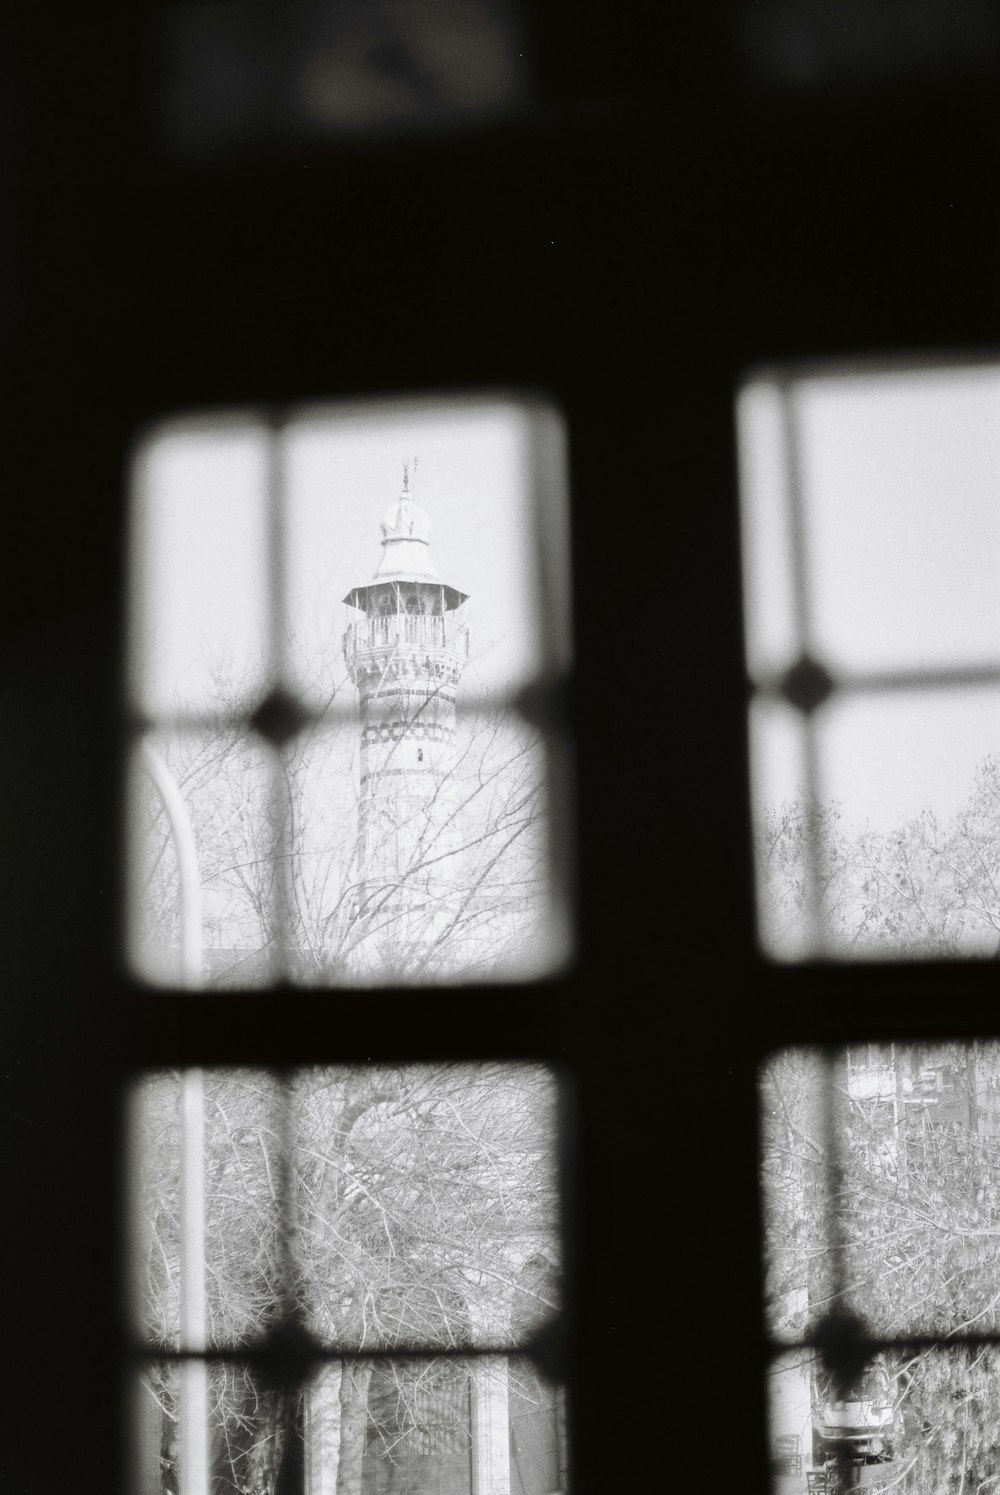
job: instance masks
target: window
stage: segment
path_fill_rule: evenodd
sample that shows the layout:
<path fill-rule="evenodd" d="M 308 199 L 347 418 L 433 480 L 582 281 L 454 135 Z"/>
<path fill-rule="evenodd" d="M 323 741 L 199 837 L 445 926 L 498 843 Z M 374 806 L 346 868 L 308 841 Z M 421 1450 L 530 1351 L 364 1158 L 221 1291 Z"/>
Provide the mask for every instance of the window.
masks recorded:
<path fill-rule="evenodd" d="M 996 500 L 1000 453 L 996 421 L 1000 368 L 995 364 L 914 362 L 796 366 L 759 372 L 745 382 L 739 405 L 751 709 L 753 788 L 756 821 L 759 935 L 766 951 L 779 959 L 993 956 L 1000 944 L 998 787 L 1000 727 L 1000 523 Z"/>
<path fill-rule="evenodd" d="M 996 501 L 1000 454 L 996 431 L 1000 373 L 994 363 L 800 365 L 762 371 L 744 382 L 739 422 L 759 940 L 778 961 L 951 959 L 993 955 L 997 947 L 995 800 L 1000 548 Z M 998 1330 L 992 1251 L 996 1144 L 990 1099 L 1000 1080 L 997 1045 L 984 1039 L 962 1043 L 902 1041 L 779 1049 L 759 1069 L 771 1489 L 782 1490 L 791 1446 L 803 1452 L 809 1488 L 944 1489 L 954 1480 L 982 1490 L 999 1478 L 992 1423 Z M 891 1034 L 899 1012 L 880 1015 Z"/>
<path fill-rule="evenodd" d="M 129 963 L 153 985 L 245 991 L 286 982 L 318 987 L 549 975 L 568 957 L 567 891 L 551 868 L 566 863 L 557 805 L 569 782 L 552 702 L 568 670 L 565 489 L 559 420 L 539 401 L 500 397 L 178 417 L 149 429 L 137 443 L 132 465 L 129 851 Z M 143 1491 L 281 1489 L 387 1495 L 400 1487 L 465 1495 L 475 1486 L 543 1495 L 568 1488 L 563 1392 L 539 1337 L 554 1332 L 562 1307 L 555 1084 L 538 1066 L 463 1065 L 149 1071 L 135 1082 L 130 1115 L 133 1479 Z M 437 470 L 437 503 L 418 502 Z"/>
<path fill-rule="evenodd" d="M 129 1133 L 132 1154 L 131 1311 L 138 1358 L 133 1384 L 135 1487 L 191 1495 L 209 1489 L 281 1488 L 293 1464 L 308 1495 L 356 1489 L 373 1495 L 405 1485 L 418 1491 L 508 1488 L 529 1495 L 567 1489 L 562 1393 L 549 1379 L 551 1357 L 531 1345 L 557 1322 L 562 1304 L 558 1174 L 560 1097 L 553 1076 L 538 1065 L 449 1064 L 315 1068 L 281 1074 L 244 1069 L 150 1073 L 134 1088 Z"/>
<path fill-rule="evenodd" d="M 572 950 L 566 885 L 568 746 L 560 734 L 556 699 L 569 672 L 564 456 L 559 418 L 541 401 L 509 396 L 191 416 L 161 422 L 138 440 L 133 461 L 130 697 L 135 748 L 131 786 L 130 964 L 152 983 L 247 988 L 284 978 L 315 986 L 531 978 L 559 970 Z"/>
<path fill-rule="evenodd" d="M 983 1490 L 1000 1477 L 994 1419 L 1000 1327 L 995 1252 L 1000 1176 L 1000 1138 L 995 1097 L 1000 1087 L 1000 1045 L 980 1040 L 973 1043 L 905 1043 L 832 1051 L 789 1049 L 771 1055 L 759 1078 L 765 1235 L 765 1310 L 774 1353 L 768 1379 L 773 1490 L 780 1491 L 781 1439 L 799 1438 L 813 1472 L 835 1483 L 908 1491 L 944 1490 L 958 1482 Z M 941 1102 L 929 1119 L 924 1097 L 931 1086 Z"/>

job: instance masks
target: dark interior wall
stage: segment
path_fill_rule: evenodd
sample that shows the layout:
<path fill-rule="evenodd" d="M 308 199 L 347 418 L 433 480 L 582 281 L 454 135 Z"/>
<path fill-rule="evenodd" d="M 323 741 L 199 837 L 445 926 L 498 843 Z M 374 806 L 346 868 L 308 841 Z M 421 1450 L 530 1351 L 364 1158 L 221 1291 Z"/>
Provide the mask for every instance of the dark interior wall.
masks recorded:
<path fill-rule="evenodd" d="M 525 120 L 470 137 L 254 155 L 233 166 L 169 163 L 150 141 L 149 11 L 121 5 L 4 17 L 0 302 L 6 490 L 2 588 L 5 995 L 2 1043 L 8 1428 L 0 1448 L 5 1490 L 110 1490 L 118 1463 L 118 1099 L 123 1075 L 142 1062 L 331 1060 L 436 1052 L 533 1054 L 564 1060 L 577 1083 L 578 1125 L 570 1161 L 580 1308 L 573 1339 L 578 1491 L 705 1485 L 706 1468 L 740 1466 L 741 1488 L 762 1489 L 752 1088 L 755 1059 L 770 1042 L 913 1031 L 990 1031 L 990 971 L 954 971 L 769 973 L 754 959 L 750 930 L 731 407 L 735 379 L 748 362 L 789 353 L 1000 343 L 996 272 L 1000 102 L 987 61 L 967 75 L 784 92 L 746 74 L 725 7 L 602 3 L 526 6 L 538 58 L 537 107 Z M 496 384 L 546 389 L 563 405 L 570 431 L 576 602 L 580 964 L 545 993 L 461 993 L 417 1003 L 385 993 L 379 1023 L 350 998 L 136 999 L 117 962 L 122 480 L 129 435 L 151 414 L 209 403 Z"/>

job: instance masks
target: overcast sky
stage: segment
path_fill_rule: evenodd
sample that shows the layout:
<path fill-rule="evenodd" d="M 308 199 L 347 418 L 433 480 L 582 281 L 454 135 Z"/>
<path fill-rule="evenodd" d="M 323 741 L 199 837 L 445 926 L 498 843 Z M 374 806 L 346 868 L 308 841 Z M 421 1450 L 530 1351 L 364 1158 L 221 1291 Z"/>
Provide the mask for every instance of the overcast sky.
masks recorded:
<path fill-rule="evenodd" d="M 795 397 L 802 455 L 813 652 L 835 672 L 929 665 L 939 667 L 1000 661 L 1000 368 L 817 375 L 798 385 Z M 1000 702 L 995 689 L 915 693 L 837 701 L 817 713 L 824 795 L 841 803 L 849 823 L 888 827 L 925 807 L 948 817 L 965 803 L 976 764 L 1000 747 Z M 749 384 L 739 403 L 750 668 L 757 675 L 785 668 L 796 652 L 784 503 L 787 486 L 778 400 L 773 383 Z M 753 735 L 755 778 L 761 802 L 775 804 L 800 792 L 797 714 L 777 708 L 758 711 Z"/>
<path fill-rule="evenodd" d="M 371 581 L 381 556 L 380 521 L 401 492 L 404 461 L 410 465 L 411 492 L 431 517 L 431 555 L 441 579 L 466 592 L 473 652 L 462 691 L 506 689 L 527 679 L 540 665 L 539 592 L 532 516 L 534 509 L 530 455 L 533 416 L 524 402 L 466 399 L 305 408 L 286 430 L 283 446 L 289 534 L 292 632 L 307 677 L 318 667 L 332 681 L 343 681 L 342 636 L 351 611 L 341 600 L 353 586 Z M 136 447 L 131 518 L 133 568 L 131 689 L 148 709 L 213 707 L 213 661 L 226 658 L 232 679 L 248 679 L 248 697 L 260 687 L 266 635 L 265 435 L 252 415 L 179 418 L 150 431 Z M 557 520 L 550 491 L 546 517 Z"/>

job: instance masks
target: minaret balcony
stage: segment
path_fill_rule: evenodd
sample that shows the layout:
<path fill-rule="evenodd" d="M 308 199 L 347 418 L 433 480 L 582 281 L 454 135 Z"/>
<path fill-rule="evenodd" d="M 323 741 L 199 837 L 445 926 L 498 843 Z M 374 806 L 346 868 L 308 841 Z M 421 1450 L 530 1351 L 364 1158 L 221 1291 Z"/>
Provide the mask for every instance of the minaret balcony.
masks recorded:
<path fill-rule="evenodd" d="M 419 651 L 424 654 L 447 655 L 460 664 L 467 660 L 469 652 L 469 633 L 466 625 L 446 615 L 395 613 L 364 617 L 348 625 L 344 638 L 344 654 L 349 663 L 360 654 L 389 655 L 398 650 Z"/>

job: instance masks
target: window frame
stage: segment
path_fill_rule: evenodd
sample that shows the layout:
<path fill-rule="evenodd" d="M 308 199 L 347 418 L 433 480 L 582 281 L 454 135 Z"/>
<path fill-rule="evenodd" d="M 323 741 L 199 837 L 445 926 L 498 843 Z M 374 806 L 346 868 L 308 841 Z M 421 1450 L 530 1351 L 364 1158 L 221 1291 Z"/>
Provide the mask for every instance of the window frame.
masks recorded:
<path fill-rule="evenodd" d="M 700 1490 L 719 1459 L 753 1491 L 767 1488 L 762 1384 L 750 1374 L 719 1391 L 719 1344 L 762 1366 L 754 1074 L 761 1055 L 780 1045 L 989 1033 L 995 1004 L 993 966 L 930 966 L 774 969 L 754 954 L 732 404 L 739 378 L 756 360 L 1000 344 L 996 288 L 1000 107 L 988 46 L 972 78 L 941 68 L 903 88 L 891 79 L 774 91 L 738 55 L 728 2 L 667 12 L 654 0 L 529 8 L 538 59 L 536 110 L 521 126 L 462 143 L 409 144 L 196 171 L 166 160 L 148 133 L 149 70 L 142 27 L 164 0 L 145 0 L 134 15 L 79 16 L 54 31 L 44 12 L 10 7 L 0 51 L 13 122 L 0 167 L 13 183 L 10 246 L 19 274 L 0 278 L 14 387 L 0 414 L 15 495 L 2 557 L 7 781 L 18 786 L 7 815 L 10 1024 L 4 1119 L 14 1142 L 2 1165 L 17 1227 L 8 1233 L 10 1381 L 10 1483 L 28 1492 L 57 1450 L 50 1396 L 54 1359 L 71 1349 L 87 1387 L 87 1436 L 73 1472 L 78 1487 L 131 1492 L 122 1463 L 119 1213 L 123 1085 L 154 1065 L 496 1055 L 564 1060 L 580 1089 L 579 1143 L 567 1165 L 578 1311 L 568 1327 L 574 1376 L 573 1441 L 579 1495 L 649 1483 L 648 1439 L 629 1435 L 642 1392 L 662 1384 L 664 1336 L 685 1356 L 683 1431 L 658 1424 L 675 1485 Z M 136 994 L 121 968 L 117 938 L 123 459 L 136 425 L 170 408 L 387 390 L 441 388 L 521 381 L 546 388 L 567 412 L 572 464 L 577 685 L 566 705 L 578 743 L 580 961 L 561 980 L 500 996 L 454 991 L 430 1017 L 399 992 L 378 992 L 379 1029 L 317 996 L 289 991 L 200 1000 Z M 685 1203 L 680 1229 L 664 1244 L 647 1221 L 652 1176 Z M 607 1410 L 609 1365 L 636 1391 L 625 1427 Z"/>

